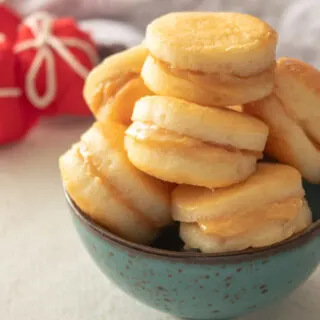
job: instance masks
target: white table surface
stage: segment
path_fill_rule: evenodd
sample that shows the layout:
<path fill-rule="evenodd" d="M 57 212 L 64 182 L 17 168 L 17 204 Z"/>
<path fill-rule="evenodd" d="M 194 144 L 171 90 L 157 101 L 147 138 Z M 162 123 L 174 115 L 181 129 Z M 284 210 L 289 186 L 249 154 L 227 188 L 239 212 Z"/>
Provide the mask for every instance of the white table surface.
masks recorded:
<path fill-rule="evenodd" d="M 148 308 L 125 295 L 103 276 L 91 260 L 80 242 L 72 225 L 62 191 L 57 163 L 58 156 L 78 139 L 79 135 L 90 125 L 90 121 L 62 119 L 42 122 L 23 143 L 0 149 L 0 316 L 0 320 L 139 320 L 144 319 L 169 320 L 174 318 Z M 312 277 L 299 289 L 279 305 L 246 317 L 240 320 L 320 320 L 320 268 Z"/>

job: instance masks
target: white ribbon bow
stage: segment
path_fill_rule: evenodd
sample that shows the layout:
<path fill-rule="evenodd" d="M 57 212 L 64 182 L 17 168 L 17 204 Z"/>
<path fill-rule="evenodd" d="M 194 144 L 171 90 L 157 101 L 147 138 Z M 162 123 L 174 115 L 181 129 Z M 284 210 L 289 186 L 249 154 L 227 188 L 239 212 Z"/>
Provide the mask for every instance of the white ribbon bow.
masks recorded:
<path fill-rule="evenodd" d="M 78 38 L 70 37 L 57 37 L 52 33 L 52 29 L 54 20 L 53 16 L 43 12 L 39 12 L 28 17 L 23 23 L 30 28 L 34 38 L 20 43 L 15 46 L 15 52 L 21 52 L 33 48 L 37 49 L 36 55 L 26 75 L 25 84 L 25 92 L 30 102 L 39 109 L 44 109 L 50 105 L 56 97 L 57 89 L 57 78 L 55 64 L 54 51 L 68 64 L 71 69 L 83 79 L 85 79 L 90 70 L 83 66 L 67 47 L 73 47 L 85 51 L 93 66 L 98 62 L 98 57 L 93 47 L 87 42 Z M 36 79 L 42 63 L 46 63 L 46 89 L 43 95 L 40 95 L 36 87 Z"/>

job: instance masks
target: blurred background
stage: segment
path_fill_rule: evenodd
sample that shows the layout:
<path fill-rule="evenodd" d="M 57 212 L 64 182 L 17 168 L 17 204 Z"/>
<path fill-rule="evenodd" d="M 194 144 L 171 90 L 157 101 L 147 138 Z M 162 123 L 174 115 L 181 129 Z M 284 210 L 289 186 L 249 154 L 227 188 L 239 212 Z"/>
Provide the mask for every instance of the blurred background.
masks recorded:
<path fill-rule="evenodd" d="M 320 11 L 320 0 L 194 0 L 6 0 L 5 2 L 24 15 L 41 10 L 45 10 L 57 15 L 71 15 L 82 21 L 83 27 L 92 31 L 96 39 L 107 44 L 131 46 L 142 40 L 145 27 L 149 21 L 160 15 L 171 11 L 194 10 L 229 11 L 236 11 L 250 13 L 263 19 L 276 28 L 280 36 L 280 42 L 277 56 L 290 56 L 299 58 L 320 68 L 320 56 L 318 52 L 320 37 L 320 20 L 318 16 Z"/>
<path fill-rule="evenodd" d="M 47 90 L 46 75 L 56 74 L 56 84 L 60 91 L 53 98 L 49 107 L 41 108 L 31 107 L 24 96 L 0 100 L 0 255 L 0 320 L 44 320 L 139 319 L 170 320 L 168 316 L 153 312 L 125 296 L 110 283 L 105 281 L 85 252 L 72 227 L 65 200 L 58 167 L 58 157 L 67 150 L 94 121 L 90 111 L 84 101 L 79 101 L 84 79 L 73 76 L 74 70 L 64 61 L 58 62 L 64 66 L 52 72 L 46 70 L 44 58 L 40 65 L 35 63 L 38 78 L 32 77 L 41 94 Z M 289 56 L 299 58 L 320 68 L 319 44 L 320 40 L 320 0 L 0 0 L 24 16 L 40 11 L 47 11 L 58 16 L 72 16 L 79 20 L 81 28 L 88 30 L 103 51 L 103 57 L 143 41 L 145 26 L 156 17 L 169 11 L 235 11 L 248 13 L 261 18 L 273 26 L 279 34 L 278 56 Z M 275 320 L 301 319 L 318 320 L 320 276 L 319 271 L 310 281 L 279 306 L 246 319 Z M 2 62 L 0 77 L 0 87 L 26 90 L 24 79 L 37 55 L 42 54 L 35 41 L 31 41 L 31 55 L 27 50 L 20 55 L 12 53 L 9 45 L 5 56 L 10 63 Z M 23 63 L 19 88 L 15 76 L 14 61 L 18 57 Z M 20 143 L 1 145 L 1 130 L 5 139 L 19 140 L 30 129 L 29 133 Z M 61 114 L 81 112 L 79 107 L 88 117 L 61 118 Z M 54 117 L 49 119 L 42 115 L 52 108 Z M 9 29 L 7 21 L 0 16 L 0 25 Z M 53 58 L 58 58 L 57 52 L 52 49 Z M 36 110 L 41 119 L 33 119 Z M 31 122 L 34 127 L 30 130 Z"/>

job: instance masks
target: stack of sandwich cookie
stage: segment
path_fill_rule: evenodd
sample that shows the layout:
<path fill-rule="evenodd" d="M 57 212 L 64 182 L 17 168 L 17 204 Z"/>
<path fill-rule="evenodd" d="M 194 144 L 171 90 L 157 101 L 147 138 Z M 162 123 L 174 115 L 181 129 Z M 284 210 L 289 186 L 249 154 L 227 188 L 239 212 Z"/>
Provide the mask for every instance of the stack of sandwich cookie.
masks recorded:
<path fill-rule="evenodd" d="M 237 13 L 193 13 L 172 13 L 156 19 L 147 27 L 145 45 L 149 52 L 141 72 L 142 77 L 146 85 L 156 95 L 143 98 L 137 101 L 132 118 L 133 123 L 126 132 L 126 147 L 130 161 L 139 169 L 151 175 L 166 181 L 214 188 L 225 187 L 246 180 L 256 169 L 256 163 L 262 156 L 269 130 L 266 125 L 243 113 L 233 112 L 230 107 L 265 97 L 272 92 L 277 38 L 276 32 L 264 22 L 251 16 Z"/>
<path fill-rule="evenodd" d="M 84 87 L 84 96 L 97 121 L 60 159 L 60 169 L 65 189 L 79 208 L 110 231 L 124 239 L 143 244 L 150 244 L 160 232 L 174 220 L 180 222 L 180 236 L 187 248 L 209 253 L 236 251 L 268 246 L 286 239 L 308 227 L 311 222 L 311 214 L 302 187 L 301 174 L 312 182 L 320 182 L 320 158 L 317 144 L 320 138 L 317 122 L 319 98 L 317 83 L 320 78 L 318 71 L 299 61 L 287 58 L 274 62 L 278 34 L 263 21 L 245 14 L 229 13 L 188 12 L 168 14 L 151 22 L 147 29 L 144 44 L 107 58 L 91 72 Z M 268 154 L 291 166 L 260 163 L 267 145 Z"/>

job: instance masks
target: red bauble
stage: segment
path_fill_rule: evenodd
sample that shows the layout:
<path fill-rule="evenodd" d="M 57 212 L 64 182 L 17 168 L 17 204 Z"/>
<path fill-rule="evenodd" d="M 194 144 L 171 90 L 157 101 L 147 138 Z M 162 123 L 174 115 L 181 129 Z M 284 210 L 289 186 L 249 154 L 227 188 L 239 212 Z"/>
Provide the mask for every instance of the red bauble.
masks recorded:
<path fill-rule="evenodd" d="M 25 20 L 19 29 L 15 49 L 17 55 L 18 65 L 19 81 L 28 100 L 34 107 L 38 114 L 43 115 L 60 115 L 64 114 L 75 115 L 91 115 L 89 109 L 84 101 L 82 94 L 84 81 L 88 73 L 97 62 L 98 58 L 97 49 L 94 43 L 90 37 L 86 32 L 80 30 L 74 20 L 70 18 L 55 19 L 51 16 L 45 13 L 36 13 Z"/>
<path fill-rule="evenodd" d="M 25 136 L 29 130 L 35 123 L 37 118 L 32 108 L 28 108 L 27 101 L 23 100 L 21 91 L 17 82 L 14 70 L 14 56 L 12 51 L 12 47 L 8 40 L 3 36 L 0 42 L 0 71 L 1 69 L 0 78 L 0 145 L 18 140 Z"/>
<path fill-rule="evenodd" d="M 11 9 L 3 4 L 0 4 L 0 33 L 1 33 L 5 34 L 6 38 L 12 43 L 16 40 L 17 30 L 21 20 L 20 16 L 17 14 Z"/>

